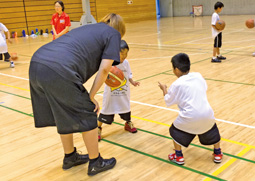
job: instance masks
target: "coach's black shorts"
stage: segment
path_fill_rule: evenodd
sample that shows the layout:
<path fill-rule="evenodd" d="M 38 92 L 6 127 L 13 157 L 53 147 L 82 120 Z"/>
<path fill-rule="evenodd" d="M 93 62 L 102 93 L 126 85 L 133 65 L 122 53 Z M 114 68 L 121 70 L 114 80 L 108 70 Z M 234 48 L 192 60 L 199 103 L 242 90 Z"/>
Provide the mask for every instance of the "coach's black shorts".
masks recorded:
<path fill-rule="evenodd" d="M 99 121 L 103 123 L 109 124 L 113 124 L 112 123 L 114 120 L 114 114 L 108 115 L 107 115 L 100 113 L 98 120 Z M 121 118 L 122 119 L 126 121 L 130 121 L 131 119 L 131 112 L 129 112 L 125 113 L 119 114 Z"/>
<path fill-rule="evenodd" d="M 79 85 L 63 78 L 53 70 L 42 64 L 34 62 L 31 62 L 29 72 L 30 86 L 32 105 L 34 117 L 35 127 L 57 126 L 58 134 L 68 134 L 78 132 L 83 132 L 92 130 L 97 127 L 97 114 L 93 111 L 95 107 L 94 103 L 91 101 L 88 93 L 81 83 Z"/>
<path fill-rule="evenodd" d="M 214 48 L 221 48 L 222 44 L 222 32 L 220 33 L 215 37 L 214 42 Z"/>
<path fill-rule="evenodd" d="M 189 145 L 192 141 L 196 135 L 197 134 L 191 134 L 178 129 L 172 123 L 172 125 L 169 130 L 170 132 L 171 137 L 175 140 L 174 141 L 181 145 L 181 146 L 188 147 Z M 211 145 L 215 144 L 219 142 L 221 138 L 216 123 L 215 123 L 213 127 L 208 131 L 202 134 L 200 134 L 198 135 L 200 143 L 204 145 Z"/>

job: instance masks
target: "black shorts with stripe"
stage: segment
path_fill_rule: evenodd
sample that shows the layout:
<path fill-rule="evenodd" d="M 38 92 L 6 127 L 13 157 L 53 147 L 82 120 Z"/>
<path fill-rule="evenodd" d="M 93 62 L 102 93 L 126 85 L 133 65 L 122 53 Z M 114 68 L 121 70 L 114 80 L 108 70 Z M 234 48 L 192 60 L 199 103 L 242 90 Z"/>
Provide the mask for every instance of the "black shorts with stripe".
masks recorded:
<path fill-rule="evenodd" d="M 115 114 L 107 115 L 100 113 L 99 118 L 98 116 L 98 121 L 103 122 L 101 123 L 112 124 L 113 121 L 114 123 L 114 118 Z M 128 113 L 120 113 L 119 115 L 121 118 L 122 119 L 126 121 L 130 121 L 131 119 L 131 112 L 126 112 Z"/>
<path fill-rule="evenodd" d="M 222 32 L 221 32 L 215 37 L 214 42 L 214 48 L 221 48 L 222 44 Z"/>

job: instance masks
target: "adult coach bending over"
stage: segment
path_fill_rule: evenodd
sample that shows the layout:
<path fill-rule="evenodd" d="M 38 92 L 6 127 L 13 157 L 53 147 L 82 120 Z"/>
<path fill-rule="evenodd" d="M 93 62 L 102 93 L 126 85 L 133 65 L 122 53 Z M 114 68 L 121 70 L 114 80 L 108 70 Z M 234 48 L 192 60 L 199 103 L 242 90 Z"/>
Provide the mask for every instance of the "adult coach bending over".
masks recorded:
<path fill-rule="evenodd" d="M 121 37 L 125 34 L 125 25 L 121 17 L 115 14 L 109 14 L 102 19 L 100 23 L 82 26 L 73 30 L 59 38 L 39 48 L 34 54 L 31 60 L 29 72 L 30 86 L 32 103 L 35 125 L 35 127 L 57 126 L 57 130 L 60 135 L 65 155 L 63 162 L 63 169 L 68 169 L 76 165 L 82 164 L 89 161 L 88 175 L 94 175 L 100 172 L 113 168 L 116 163 L 116 158 L 104 159 L 100 156 L 98 148 L 97 115 L 99 111 L 99 105 L 94 96 L 105 81 L 109 71 L 112 65 L 119 64 L 120 60 L 119 54 Z M 77 153 L 73 143 L 73 133 L 82 132 L 82 136 L 89 155 L 81 155 Z M 97 72 L 98 71 L 89 94 L 83 85 L 86 81 Z"/>

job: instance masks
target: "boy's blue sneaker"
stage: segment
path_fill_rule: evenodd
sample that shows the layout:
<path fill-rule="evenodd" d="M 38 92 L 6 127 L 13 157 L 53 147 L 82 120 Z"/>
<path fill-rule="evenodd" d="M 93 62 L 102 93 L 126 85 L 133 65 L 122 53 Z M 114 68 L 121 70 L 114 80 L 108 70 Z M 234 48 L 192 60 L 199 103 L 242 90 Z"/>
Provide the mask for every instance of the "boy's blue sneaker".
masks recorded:
<path fill-rule="evenodd" d="M 210 61 L 213 63 L 221 63 L 221 60 L 217 58 L 213 59 Z"/>
<path fill-rule="evenodd" d="M 225 57 L 221 55 L 222 56 L 217 56 L 217 59 L 222 60 L 226 60 L 226 57 Z"/>

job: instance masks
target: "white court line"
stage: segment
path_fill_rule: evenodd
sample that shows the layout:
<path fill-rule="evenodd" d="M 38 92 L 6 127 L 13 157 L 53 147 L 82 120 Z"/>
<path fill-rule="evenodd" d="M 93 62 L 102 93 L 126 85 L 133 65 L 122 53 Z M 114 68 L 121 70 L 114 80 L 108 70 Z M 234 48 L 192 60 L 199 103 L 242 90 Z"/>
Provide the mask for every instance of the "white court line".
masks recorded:
<path fill-rule="evenodd" d="M 25 78 L 24 78 L 11 75 L 0 73 L 0 75 L 11 77 L 24 80 L 30 80 Z"/>
<path fill-rule="evenodd" d="M 181 45 L 185 44 L 189 44 L 189 43 L 202 40 L 208 39 L 212 39 L 214 38 L 210 35 L 209 37 L 201 38 L 202 39 L 197 39 L 190 41 L 186 42 L 173 45 L 168 45 L 162 44 L 164 45 L 156 44 L 152 44 L 136 43 L 130 43 L 128 44 L 135 45 L 139 45 L 152 46 L 165 47 L 163 46 L 168 47 L 172 47 Z M 245 29 L 241 29 L 227 33 L 224 33 L 224 35 L 234 33 L 243 31 Z"/>
<path fill-rule="evenodd" d="M 130 102 L 142 105 L 151 107 L 160 109 L 164 110 L 168 110 L 170 111 L 179 113 L 179 110 L 163 107 L 155 105 L 144 103 L 136 101 L 132 101 L 132 99 Z M 239 126 L 248 128 L 255 129 L 255 126 L 246 125 L 246 124 L 237 123 L 233 122 L 220 119 L 214 119 L 220 122 L 222 122 L 230 124 Z M 7 74 L 4 74 L 0 73 L 0 75 L 2 75 L 11 77 L 24 80 L 30 80 L 25 78 L 9 75 Z M 102 94 L 98 94 L 96 95 L 103 96 L 103 94 Z"/>
<path fill-rule="evenodd" d="M 174 56 L 166 56 L 162 57 L 157 57 L 143 58 L 138 58 L 132 59 L 128 59 L 129 61 L 132 60 L 137 60 L 150 59 L 154 59 L 167 58 L 171 58 Z M 193 55 L 202 54 L 206 54 L 209 52 L 205 52 L 201 53 L 198 53 L 188 54 L 189 56 Z"/>

